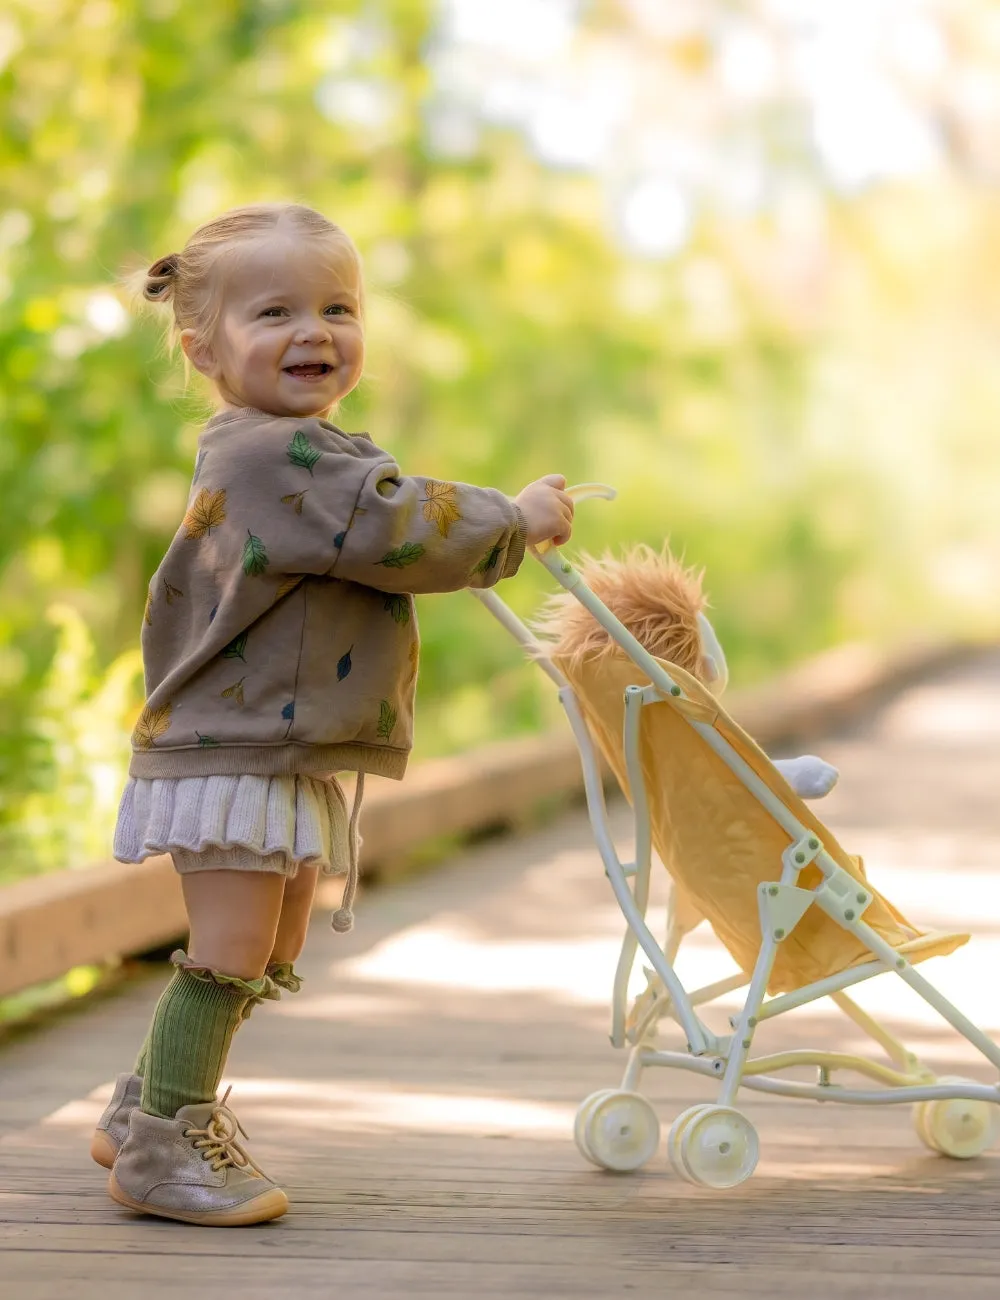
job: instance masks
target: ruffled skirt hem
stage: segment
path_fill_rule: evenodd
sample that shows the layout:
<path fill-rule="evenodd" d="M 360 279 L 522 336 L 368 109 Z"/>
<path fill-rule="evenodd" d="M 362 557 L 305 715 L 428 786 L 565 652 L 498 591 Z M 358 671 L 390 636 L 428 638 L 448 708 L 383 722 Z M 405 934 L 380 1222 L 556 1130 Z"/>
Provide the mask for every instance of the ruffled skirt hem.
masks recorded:
<path fill-rule="evenodd" d="M 347 807 L 343 790 L 333 777 L 290 776 L 218 775 L 180 778 L 130 778 L 122 794 L 114 840 L 114 855 L 119 861 L 137 863 L 157 854 L 170 853 L 179 872 L 213 869 L 272 871 L 292 876 L 302 864 L 331 873 L 347 872 L 349 860 Z"/>

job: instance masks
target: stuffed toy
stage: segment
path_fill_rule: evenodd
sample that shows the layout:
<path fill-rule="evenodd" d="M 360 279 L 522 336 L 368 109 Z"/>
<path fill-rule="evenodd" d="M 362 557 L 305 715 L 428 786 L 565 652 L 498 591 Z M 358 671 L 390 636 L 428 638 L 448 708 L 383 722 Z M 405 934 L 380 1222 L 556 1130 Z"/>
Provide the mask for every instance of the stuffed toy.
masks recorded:
<path fill-rule="evenodd" d="M 638 544 L 619 559 L 607 553 L 600 558 L 584 555 L 576 565 L 587 585 L 650 654 L 687 671 L 717 696 L 721 696 L 729 680 L 725 655 L 705 611 L 707 600 L 702 587 L 702 573 L 681 564 L 665 547 L 660 551 Z M 609 634 L 571 593 L 561 592 L 550 597 L 535 620 L 534 629 L 553 656 L 575 660 L 615 653 L 616 647 Z M 801 799 L 817 799 L 827 795 L 837 782 L 839 770 L 815 755 L 771 761 Z"/>

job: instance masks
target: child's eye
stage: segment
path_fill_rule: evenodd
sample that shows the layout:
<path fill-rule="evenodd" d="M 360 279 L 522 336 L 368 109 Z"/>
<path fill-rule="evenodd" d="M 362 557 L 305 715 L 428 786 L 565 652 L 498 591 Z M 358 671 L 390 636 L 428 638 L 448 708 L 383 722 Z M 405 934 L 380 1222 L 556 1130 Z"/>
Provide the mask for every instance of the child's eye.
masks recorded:
<path fill-rule="evenodd" d="M 350 314 L 350 309 L 343 304 L 332 304 L 325 309 L 325 312 L 329 314 L 338 315 Z"/>
<path fill-rule="evenodd" d="M 281 307 L 275 306 L 264 309 L 260 314 L 261 317 L 268 317 L 273 318 L 282 316 L 285 312 L 285 309 Z"/>

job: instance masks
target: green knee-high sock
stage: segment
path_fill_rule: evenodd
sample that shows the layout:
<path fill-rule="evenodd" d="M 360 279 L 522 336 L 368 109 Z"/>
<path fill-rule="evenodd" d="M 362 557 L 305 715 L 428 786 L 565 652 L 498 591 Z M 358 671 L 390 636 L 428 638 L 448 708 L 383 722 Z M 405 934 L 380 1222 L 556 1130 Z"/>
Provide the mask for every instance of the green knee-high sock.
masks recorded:
<path fill-rule="evenodd" d="M 290 992 L 298 992 L 302 983 L 301 979 L 294 971 L 291 962 L 268 963 L 266 974 L 277 988 Z M 152 1028 L 151 1026 L 144 1041 L 134 1064 L 133 1073 L 141 1078 L 146 1074 Z M 247 1000 L 242 1012 L 241 1023 L 246 1021 L 262 997 L 250 996 Z M 262 995 L 264 999 L 273 999 L 274 993 L 265 990 Z"/>
<path fill-rule="evenodd" d="M 285 961 L 281 962 L 271 961 L 266 968 L 266 973 L 279 988 L 287 992 L 295 993 L 301 990 L 302 978 L 293 970 L 293 963 Z"/>
<path fill-rule="evenodd" d="M 146 1113 L 172 1119 L 180 1107 L 215 1099 L 233 1035 L 241 1020 L 246 1003 L 254 996 L 248 981 L 217 979 L 209 972 L 195 974 L 181 967 L 177 972 L 159 1000 L 149 1032 L 143 1080 L 141 1106 Z"/>

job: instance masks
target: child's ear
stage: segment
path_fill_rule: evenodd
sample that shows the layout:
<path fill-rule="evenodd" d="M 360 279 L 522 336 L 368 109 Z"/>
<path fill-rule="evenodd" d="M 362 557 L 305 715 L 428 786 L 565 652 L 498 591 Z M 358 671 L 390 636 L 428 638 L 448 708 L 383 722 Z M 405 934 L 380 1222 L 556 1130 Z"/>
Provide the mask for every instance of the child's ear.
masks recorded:
<path fill-rule="evenodd" d="M 218 372 L 218 364 L 213 350 L 208 342 L 197 342 L 196 331 L 192 328 L 186 328 L 181 331 L 179 336 L 181 347 L 188 361 L 201 373 L 210 379 L 214 379 Z"/>

